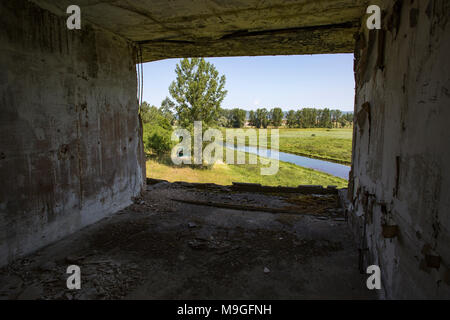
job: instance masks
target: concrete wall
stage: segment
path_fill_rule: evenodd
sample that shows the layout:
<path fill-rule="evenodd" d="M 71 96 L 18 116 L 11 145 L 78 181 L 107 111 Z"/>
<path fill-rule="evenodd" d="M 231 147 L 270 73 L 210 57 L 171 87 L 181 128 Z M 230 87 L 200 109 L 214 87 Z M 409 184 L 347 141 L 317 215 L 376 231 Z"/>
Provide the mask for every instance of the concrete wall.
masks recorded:
<path fill-rule="evenodd" d="M 130 204 L 132 197 L 139 194 L 144 182 L 145 170 L 136 96 L 136 84 L 135 53 L 132 44 L 120 37 L 82 24 L 82 30 L 67 30 L 65 17 L 58 17 L 23 0 L 7 0 L 0 3 L 0 115 L 0 265 L 69 234 Z"/>
<path fill-rule="evenodd" d="M 352 178 L 349 188 L 354 207 L 354 215 L 350 217 L 350 222 L 358 237 L 364 258 L 364 266 L 378 264 L 381 268 L 383 290 L 379 293 L 386 298 L 450 298 L 450 195 L 450 132 L 449 128 L 450 114 L 450 42 L 448 37 L 450 33 L 449 14 L 450 2 L 446 0 L 409 1 L 384 1 L 382 31 L 369 31 L 363 27 L 356 44 L 355 74 L 356 78 L 355 119 Z"/>

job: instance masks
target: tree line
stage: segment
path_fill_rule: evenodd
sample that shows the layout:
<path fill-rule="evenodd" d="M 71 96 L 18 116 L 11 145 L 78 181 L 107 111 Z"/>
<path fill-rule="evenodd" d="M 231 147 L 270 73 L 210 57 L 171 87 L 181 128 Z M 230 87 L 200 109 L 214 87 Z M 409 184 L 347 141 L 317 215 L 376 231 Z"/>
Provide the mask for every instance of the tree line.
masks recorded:
<path fill-rule="evenodd" d="M 353 113 L 344 113 L 339 110 L 335 110 L 327 108 L 322 109 L 310 108 L 303 108 L 296 111 L 292 110 L 289 110 L 286 115 L 286 126 L 290 128 L 331 128 L 352 126 L 353 122 Z"/>
<path fill-rule="evenodd" d="M 215 123 L 216 126 L 230 128 L 242 128 L 247 125 L 258 128 L 267 128 L 268 126 L 279 127 L 284 126 L 290 128 L 326 128 L 347 127 L 352 125 L 353 121 L 353 113 L 344 113 L 339 110 L 309 108 L 305 108 L 283 112 L 281 108 L 275 108 L 268 110 L 265 108 L 260 108 L 247 112 L 246 110 L 238 108 L 230 109 L 223 109 L 219 108 L 217 111 L 218 117 L 217 121 L 210 121 Z M 178 114 L 172 113 L 175 105 L 168 97 L 161 102 L 161 107 L 151 106 L 145 102 L 141 105 L 141 116 L 144 123 L 148 123 L 157 118 L 164 117 L 172 125 L 178 125 L 186 121 L 179 121 L 182 117 Z"/>
<path fill-rule="evenodd" d="M 249 126 L 260 128 L 266 128 L 269 126 L 277 127 L 284 126 L 291 128 L 330 128 L 351 126 L 353 122 L 353 113 L 344 113 L 339 110 L 308 108 L 303 108 L 296 111 L 291 109 L 287 112 L 283 112 L 281 108 L 275 108 L 268 110 L 264 107 L 249 111 L 247 119 L 247 111 L 237 108 L 233 109 L 222 109 L 220 112 L 219 125 L 224 127 L 233 128 L 240 128 L 244 127 L 247 121 Z"/>

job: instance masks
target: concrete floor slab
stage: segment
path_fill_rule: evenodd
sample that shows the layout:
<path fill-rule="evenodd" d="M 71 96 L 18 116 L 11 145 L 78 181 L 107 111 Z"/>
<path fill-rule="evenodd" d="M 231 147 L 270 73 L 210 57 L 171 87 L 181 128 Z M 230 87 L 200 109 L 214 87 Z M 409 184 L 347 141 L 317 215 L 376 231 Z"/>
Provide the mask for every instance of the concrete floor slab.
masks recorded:
<path fill-rule="evenodd" d="M 0 296 L 7 299 L 27 298 L 34 299 L 372 299 L 376 296 L 365 287 L 366 276 L 358 274 L 357 251 L 350 233 L 336 203 L 332 202 L 334 208 L 315 215 L 234 210 L 182 203 L 170 199 L 177 196 L 186 199 L 229 199 L 244 206 L 250 200 L 264 206 L 281 207 L 284 200 L 284 195 L 231 192 L 226 187 L 213 192 L 164 183 L 152 187 L 134 204 L 111 217 L 107 218 L 2 269 L 0 275 L 9 285 L 0 289 Z M 66 285 L 66 267 L 71 264 L 80 265 L 82 286 L 81 290 L 67 290 Z"/>

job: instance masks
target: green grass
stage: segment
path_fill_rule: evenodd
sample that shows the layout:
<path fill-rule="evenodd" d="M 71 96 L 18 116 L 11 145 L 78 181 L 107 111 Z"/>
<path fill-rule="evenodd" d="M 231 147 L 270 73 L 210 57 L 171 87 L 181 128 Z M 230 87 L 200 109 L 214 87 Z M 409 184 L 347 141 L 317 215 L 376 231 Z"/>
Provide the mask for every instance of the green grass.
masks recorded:
<path fill-rule="evenodd" d="M 340 188 L 348 186 L 346 180 L 321 172 L 280 161 L 278 174 L 270 176 L 264 176 L 260 174 L 261 164 L 253 165 L 248 164 L 242 165 L 228 165 L 220 162 L 209 168 L 188 165 L 180 166 L 174 166 L 168 156 L 151 156 L 147 162 L 147 173 L 148 177 L 167 180 L 172 182 L 177 181 L 204 183 L 215 183 L 223 185 L 230 185 L 234 182 L 260 183 L 264 185 L 277 186 L 288 186 L 295 187 L 302 184 L 324 185 L 335 185 Z M 291 129 L 281 128 L 280 133 L 280 151 L 346 164 L 351 164 L 352 129 Z M 248 163 L 248 154 L 246 154 L 246 163 Z M 268 147 L 270 147 L 270 139 L 268 139 Z"/>
<path fill-rule="evenodd" d="M 260 174 L 261 165 L 258 158 L 258 164 L 254 165 L 247 164 L 243 165 L 229 165 L 222 163 L 218 163 L 209 169 L 205 167 L 201 168 L 188 165 L 180 166 L 176 166 L 172 164 L 169 156 L 159 157 L 152 156 L 147 162 L 147 173 L 148 177 L 167 180 L 171 182 L 178 181 L 205 183 L 214 183 L 222 185 L 230 185 L 235 182 L 259 183 L 263 185 L 274 186 L 286 186 L 295 187 L 299 185 L 321 185 L 326 186 L 331 185 L 335 185 L 342 188 L 347 186 L 347 181 L 343 179 L 321 172 L 301 167 L 285 162 L 279 162 L 279 169 L 277 174 L 269 176 L 264 176 Z"/>
<path fill-rule="evenodd" d="M 353 129 L 280 129 L 280 151 L 320 159 L 351 165 L 352 141 L 352 137 Z"/>
<path fill-rule="evenodd" d="M 328 129 L 319 128 L 315 129 L 292 129 L 283 128 L 279 129 L 280 136 L 279 147 L 279 151 L 319 159 L 345 164 L 350 165 L 351 163 L 352 141 L 352 135 L 353 129 L 350 128 Z M 270 147 L 270 129 L 268 132 L 268 147 Z"/>

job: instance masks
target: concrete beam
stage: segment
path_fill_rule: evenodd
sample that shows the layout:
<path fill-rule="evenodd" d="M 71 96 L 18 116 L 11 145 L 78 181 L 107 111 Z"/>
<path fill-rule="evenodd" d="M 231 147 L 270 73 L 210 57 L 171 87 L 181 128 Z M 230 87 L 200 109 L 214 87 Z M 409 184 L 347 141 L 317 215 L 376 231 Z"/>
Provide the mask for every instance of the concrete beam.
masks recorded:
<path fill-rule="evenodd" d="M 321 54 L 328 53 L 352 53 L 354 50 L 354 34 L 358 29 L 357 24 L 349 23 L 337 25 L 327 26 L 272 30 L 253 32 L 242 31 L 234 33 L 217 40 L 195 41 L 153 40 L 139 42 L 142 49 L 143 61 L 152 61 L 167 58 L 198 57 L 250 56 L 269 55 Z"/>
<path fill-rule="evenodd" d="M 361 19 L 364 14 L 368 1 L 364 0 L 322 0 L 318 1 L 304 0 L 271 0 L 262 2 L 254 0 L 246 1 L 240 0 L 230 1 L 196 0 L 192 1 L 178 0 L 168 2 L 163 0 L 135 2 L 122 0 L 108 1 L 80 0 L 78 4 L 82 12 L 82 23 L 88 23 L 107 30 L 142 45 L 144 62 L 167 58 L 186 57 L 278 55 L 332 53 L 351 53 L 354 49 L 354 34 L 358 31 Z M 54 1 L 46 0 L 32 0 L 39 5 L 59 15 L 65 15 L 66 8 L 73 2 L 69 0 Z"/>

